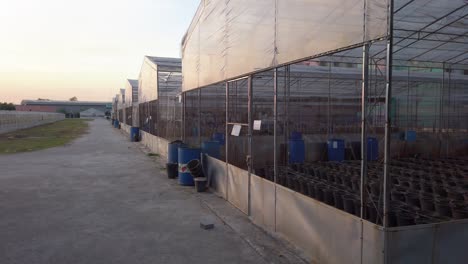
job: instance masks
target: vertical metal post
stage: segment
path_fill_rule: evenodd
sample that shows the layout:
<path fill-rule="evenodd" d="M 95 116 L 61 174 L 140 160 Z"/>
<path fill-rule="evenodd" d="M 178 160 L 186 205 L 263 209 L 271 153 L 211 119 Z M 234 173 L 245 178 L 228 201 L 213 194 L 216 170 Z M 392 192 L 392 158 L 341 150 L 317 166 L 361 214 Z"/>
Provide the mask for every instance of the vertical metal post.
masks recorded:
<path fill-rule="evenodd" d="M 367 110 L 368 93 L 369 81 L 369 44 L 365 43 L 363 47 L 363 54 L 362 77 L 361 100 L 361 182 L 360 184 L 361 210 L 360 216 L 362 220 L 364 217 L 365 193 L 367 173 Z"/>
<path fill-rule="evenodd" d="M 289 117 L 290 109 L 290 90 L 291 86 L 290 73 L 290 65 L 288 65 L 287 67 L 286 65 L 287 73 L 287 85 L 286 83 L 287 91 L 287 97 L 286 112 L 286 116 L 287 118 L 285 130 L 286 131 L 285 135 L 286 137 L 285 141 L 286 143 L 289 136 L 290 136 L 290 132 L 289 125 L 290 124 L 289 120 L 290 116 Z M 289 157 L 288 158 L 289 160 Z"/>
<path fill-rule="evenodd" d="M 331 61 L 329 61 L 328 64 L 328 98 L 327 117 L 327 140 L 331 139 L 330 138 L 331 132 L 331 92 Z"/>
<path fill-rule="evenodd" d="M 445 63 L 443 63 L 442 72 L 442 81 L 440 90 L 439 105 L 439 127 L 438 132 L 441 133 L 442 131 L 443 125 L 442 127 L 443 119 L 443 103 L 444 99 L 445 81 Z"/>
<path fill-rule="evenodd" d="M 185 142 L 186 138 L 185 125 L 186 127 L 186 93 L 182 93 L 182 127 L 182 141 Z"/>
<path fill-rule="evenodd" d="M 251 74 L 248 78 L 248 154 L 247 158 L 248 174 L 248 214 L 250 217 L 251 213 L 251 177 L 253 160 L 252 153 L 252 148 L 253 126 L 253 115 L 252 117 L 253 113 L 252 114 L 253 108 L 253 89 L 252 76 Z"/>
<path fill-rule="evenodd" d="M 201 147 L 201 88 L 199 88 L 198 91 L 198 122 L 197 126 L 198 126 L 197 130 L 198 138 L 198 146 Z"/>
<path fill-rule="evenodd" d="M 407 98 L 406 113 L 407 117 L 406 118 L 406 122 L 405 126 L 409 128 L 410 128 L 410 123 L 411 125 L 410 118 L 410 66 L 408 66 L 407 69 Z"/>
<path fill-rule="evenodd" d="M 452 105 L 451 98 L 451 76 L 452 70 L 449 66 L 448 71 L 448 85 L 447 83 L 448 93 L 447 112 L 447 118 L 446 133 L 448 133 L 451 129 L 451 120 L 450 116 L 452 111 L 450 107 Z M 449 154 L 449 140 L 446 140 L 446 149 L 445 158 L 447 158 Z M 455 104 L 456 106 L 455 102 L 453 105 L 455 111 Z"/>
<path fill-rule="evenodd" d="M 388 215 L 390 204 L 390 192 L 389 188 L 390 176 L 390 145 L 391 121 L 391 107 L 392 89 L 393 43 L 393 24 L 394 0 L 389 0 L 388 3 L 387 35 L 386 74 L 386 92 L 385 96 L 386 100 L 385 116 L 386 120 L 385 119 L 384 160 L 384 169 L 383 192 L 384 199 L 383 204 L 383 216 L 384 238 L 384 263 L 388 263 L 387 257 L 388 253 L 388 240 L 387 229 L 389 225 L 388 220 Z"/>
<path fill-rule="evenodd" d="M 274 86 L 274 143 L 273 141 L 274 149 L 273 153 L 274 157 L 274 210 L 274 229 L 276 232 L 276 212 L 277 192 L 277 188 L 276 183 L 277 185 L 278 169 L 278 163 L 277 158 L 278 160 L 277 139 L 277 123 L 278 115 L 277 106 L 278 84 L 278 70 L 276 67 L 274 70 L 273 82 Z"/>
<path fill-rule="evenodd" d="M 360 191 L 360 196 L 361 202 L 360 207 L 361 229 L 361 235 L 360 239 L 361 247 L 361 262 L 362 264 L 363 248 L 363 233 L 364 231 L 362 219 L 366 216 L 364 215 L 365 209 L 366 197 L 365 192 L 367 184 L 367 118 L 367 114 L 368 110 L 367 107 L 368 99 L 369 77 L 369 44 L 367 43 L 363 45 L 363 49 L 362 58 L 363 58 L 362 65 L 362 77 L 361 100 L 361 168 Z"/>
<path fill-rule="evenodd" d="M 225 197 L 227 201 L 228 199 L 228 194 L 229 174 L 228 166 L 229 158 L 228 160 L 229 146 L 229 134 L 228 130 L 229 126 L 228 127 L 229 117 L 229 82 L 226 82 L 225 103 L 225 156 L 226 170 L 225 191 Z"/>

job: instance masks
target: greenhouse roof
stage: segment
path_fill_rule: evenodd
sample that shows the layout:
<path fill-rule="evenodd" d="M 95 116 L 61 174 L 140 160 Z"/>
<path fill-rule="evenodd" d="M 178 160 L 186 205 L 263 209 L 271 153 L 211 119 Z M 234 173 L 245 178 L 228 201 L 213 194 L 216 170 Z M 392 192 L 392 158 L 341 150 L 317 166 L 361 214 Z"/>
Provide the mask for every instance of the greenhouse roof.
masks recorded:
<path fill-rule="evenodd" d="M 362 49 L 353 49 L 367 42 L 372 42 L 370 56 L 375 63 L 384 63 L 386 56 L 386 40 L 388 36 L 388 0 L 329 0 L 325 1 L 287 0 L 263 0 L 247 3 L 240 0 L 225 1 L 217 0 L 203 0 L 200 5 L 185 36 L 182 41 L 183 67 L 184 76 L 183 89 L 185 91 L 284 65 L 341 51 L 342 59 L 349 61 L 362 61 Z M 468 2 L 464 0 L 394 0 L 393 17 L 393 54 L 395 65 L 434 65 L 438 67 L 445 67 L 466 69 L 468 65 Z"/>

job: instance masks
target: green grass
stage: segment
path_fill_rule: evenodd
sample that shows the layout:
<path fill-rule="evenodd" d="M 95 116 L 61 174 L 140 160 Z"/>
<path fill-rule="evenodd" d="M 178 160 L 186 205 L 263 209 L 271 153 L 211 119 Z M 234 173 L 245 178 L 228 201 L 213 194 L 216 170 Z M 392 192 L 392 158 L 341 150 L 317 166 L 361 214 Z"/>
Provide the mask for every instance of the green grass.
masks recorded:
<path fill-rule="evenodd" d="M 9 154 L 13 153 L 34 151 L 44 149 L 65 145 L 88 131 L 88 121 L 91 119 L 65 119 L 65 120 L 32 128 L 20 130 L 0 135 L 0 154 Z"/>
<path fill-rule="evenodd" d="M 148 153 L 147 155 L 151 157 L 154 156 L 155 157 L 159 157 L 160 155 L 156 153 Z"/>

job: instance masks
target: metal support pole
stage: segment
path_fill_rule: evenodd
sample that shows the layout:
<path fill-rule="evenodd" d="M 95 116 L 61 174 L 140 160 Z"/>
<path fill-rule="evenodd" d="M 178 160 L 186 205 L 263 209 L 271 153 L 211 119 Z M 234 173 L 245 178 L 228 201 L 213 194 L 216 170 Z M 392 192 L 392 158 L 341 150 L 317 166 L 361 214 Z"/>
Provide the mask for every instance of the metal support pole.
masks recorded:
<path fill-rule="evenodd" d="M 363 57 L 362 74 L 361 107 L 361 186 L 360 184 L 361 210 L 360 216 L 362 220 L 364 217 L 365 193 L 367 173 L 367 110 L 368 93 L 369 83 L 369 44 L 364 44 L 363 49 Z"/>
<path fill-rule="evenodd" d="M 253 118 L 252 114 L 253 108 L 253 89 L 252 76 L 249 76 L 248 79 L 248 154 L 247 158 L 248 174 L 248 214 L 250 217 L 251 213 L 251 177 L 253 160 L 252 159 L 252 148 L 253 126 Z"/>
<path fill-rule="evenodd" d="M 225 105 L 225 156 L 226 170 L 225 191 L 225 197 L 227 201 L 228 199 L 228 194 L 229 174 L 228 166 L 229 158 L 228 160 L 229 146 L 229 134 L 228 130 L 229 126 L 228 124 L 229 120 L 229 82 L 226 82 L 226 86 L 225 99 L 226 100 Z"/>
<path fill-rule="evenodd" d="M 201 89 L 202 88 L 198 89 L 198 122 L 197 126 L 198 126 L 197 130 L 198 138 L 198 146 L 201 147 Z"/>
<path fill-rule="evenodd" d="M 445 81 L 445 63 L 443 63 L 442 72 L 442 81 L 440 90 L 439 105 L 439 123 L 438 121 L 439 127 L 438 132 L 441 133 L 443 128 L 443 124 L 442 126 L 443 120 L 443 103 L 444 99 Z"/>
<path fill-rule="evenodd" d="M 287 142 L 287 140 L 290 135 L 290 131 L 289 124 L 291 123 L 290 120 L 290 91 L 291 87 L 290 70 L 290 65 L 288 65 L 287 67 L 286 65 L 287 73 L 287 87 L 286 114 L 287 119 L 286 123 L 285 132 L 286 130 L 285 137 L 286 135 L 285 142 Z M 289 157 L 288 158 L 289 160 Z"/>
<path fill-rule="evenodd" d="M 276 212 L 277 192 L 277 188 L 276 183 L 277 185 L 278 169 L 278 154 L 277 145 L 278 147 L 277 138 L 277 126 L 278 112 L 277 106 L 278 84 L 278 70 L 276 67 L 274 70 L 274 75 L 273 79 L 274 85 L 274 143 L 273 141 L 274 147 L 274 200 L 274 229 L 276 232 Z"/>
<path fill-rule="evenodd" d="M 390 145 L 391 121 L 391 109 L 392 87 L 392 70 L 393 62 L 392 64 L 393 54 L 393 22 L 394 0 L 388 0 L 388 7 L 387 44 L 386 65 L 386 92 L 385 96 L 386 100 L 385 117 L 385 130 L 384 163 L 384 169 L 383 192 L 384 196 L 383 207 L 383 216 L 384 238 L 384 263 L 388 263 L 387 256 L 388 251 L 387 234 L 387 229 L 389 225 L 388 220 L 388 215 L 390 204 L 390 193 L 389 184 L 391 180 L 390 177 Z"/>
<path fill-rule="evenodd" d="M 186 93 L 182 93 L 182 127 L 182 141 L 185 142 L 186 138 L 186 133 L 185 129 L 186 123 Z"/>
<path fill-rule="evenodd" d="M 362 65 L 362 77 L 361 100 L 361 168 L 360 191 L 360 196 L 361 202 L 360 207 L 361 229 L 361 235 L 360 239 L 361 245 L 361 262 L 362 264 L 363 248 L 363 233 L 364 231 L 362 219 L 365 217 L 365 213 L 366 194 L 365 192 L 367 184 L 367 117 L 368 111 L 367 106 L 368 100 L 369 78 L 369 45 L 367 42 L 363 47 L 363 51 L 362 56 L 363 60 Z"/>
<path fill-rule="evenodd" d="M 328 64 L 328 97 L 327 116 L 327 140 L 329 140 L 331 136 L 332 131 L 331 130 L 332 123 L 331 120 L 331 63 L 333 62 L 329 61 Z"/>
<path fill-rule="evenodd" d="M 410 111 L 410 66 L 408 66 L 407 69 L 407 91 L 406 114 L 406 118 L 405 127 L 409 128 L 413 128 L 411 127 L 410 116 L 411 116 Z"/>

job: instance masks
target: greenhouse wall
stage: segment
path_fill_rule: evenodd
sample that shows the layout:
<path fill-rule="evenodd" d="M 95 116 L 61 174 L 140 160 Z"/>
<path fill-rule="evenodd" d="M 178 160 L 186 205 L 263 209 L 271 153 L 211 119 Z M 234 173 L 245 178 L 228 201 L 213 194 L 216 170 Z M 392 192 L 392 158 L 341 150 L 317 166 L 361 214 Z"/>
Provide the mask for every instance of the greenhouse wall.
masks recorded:
<path fill-rule="evenodd" d="M 237 77 L 263 69 L 270 68 L 335 50 L 353 46 L 367 41 L 381 38 L 387 35 L 387 0 L 361 0 L 357 1 L 335 0 L 320 1 L 288 0 L 231 1 L 216 0 L 212 1 L 202 1 L 182 42 L 183 71 L 184 75 L 183 92 Z"/>

